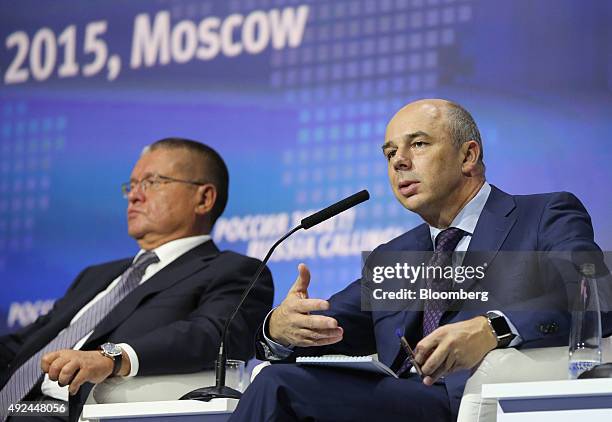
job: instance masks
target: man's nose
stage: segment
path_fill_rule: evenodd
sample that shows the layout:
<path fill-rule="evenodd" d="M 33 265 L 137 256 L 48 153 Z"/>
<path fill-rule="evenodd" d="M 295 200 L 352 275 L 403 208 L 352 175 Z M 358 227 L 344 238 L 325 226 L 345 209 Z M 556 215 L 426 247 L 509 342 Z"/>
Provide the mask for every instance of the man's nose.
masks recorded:
<path fill-rule="evenodd" d="M 140 185 L 141 184 L 135 184 L 128 194 L 127 197 L 128 202 L 131 203 L 139 201 L 142 201 L 144 198 L 144 194 Z"/>
<path fill-rule="evenodd" d="M 397 171 L 410 169 L 412 165 L 411 157 L 408 152 L 400 148 L 396 152 L 396 153 L 392 159 L 392 164 L 395 170 Z"/>

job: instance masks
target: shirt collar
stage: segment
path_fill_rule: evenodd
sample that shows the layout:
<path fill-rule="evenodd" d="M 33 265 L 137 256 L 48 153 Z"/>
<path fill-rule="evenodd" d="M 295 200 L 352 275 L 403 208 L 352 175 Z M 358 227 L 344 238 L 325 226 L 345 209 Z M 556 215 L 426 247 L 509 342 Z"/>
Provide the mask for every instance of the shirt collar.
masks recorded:
<path fill-rule="evenodd" d="M 194 236 L 177 239 L 166 243 L 152 250 L 158 256 L 159 260 L 160 268 L 167 265 L 188 251 L 198 246 L 211 239 L 211 235 L 197 235 L 199 236 Z M 133 263 L 145 250 L 141 249 L 135 257 Z"/>
<path fill-rule="evenodd" d="M 477 194 L 464 206 L 451 223 L 449 227 L 453 227 L 461 229 L 470 235 L 473 234 L 481 213 L 491 192 L 491 187 L 486 180 Z M 432 242 L 435 246 L 435 240 L 438 234 L 444 230 L 431 226 L 429 226 Z"/>

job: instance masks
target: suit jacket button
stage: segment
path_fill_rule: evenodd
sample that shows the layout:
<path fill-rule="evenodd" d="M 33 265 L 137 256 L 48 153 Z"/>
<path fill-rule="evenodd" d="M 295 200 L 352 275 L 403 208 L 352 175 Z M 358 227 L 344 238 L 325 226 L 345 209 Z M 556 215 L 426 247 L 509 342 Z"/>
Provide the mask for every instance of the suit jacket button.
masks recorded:
<path fill-rule="evenodd" d="M 547 334 L 547 328 L 545 324 L 540 324 L 538 328 L 541 333 L 546 334 Z"/>
<path fill-rule="evenodd" d="M 551 333 L 555 333 L 557 332 L 559 327 L 557 323 L 555 322 L 554 322 L 550 324 L 550 331 Z"/>

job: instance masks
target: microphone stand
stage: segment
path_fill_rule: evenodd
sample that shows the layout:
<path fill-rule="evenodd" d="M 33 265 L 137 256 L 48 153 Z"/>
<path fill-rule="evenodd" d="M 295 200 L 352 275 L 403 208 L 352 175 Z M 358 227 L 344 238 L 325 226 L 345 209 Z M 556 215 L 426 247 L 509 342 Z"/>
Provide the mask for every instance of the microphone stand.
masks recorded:
<path fill-rule="evenodd" d="M 238 304 L 231 315 L 227 320 L 223 328 L 220 345 L 215 367 L 215 373 L 216 381 L 215 386 L 205 387 L 194 390 L 181 397 L 180 400 L 190 400 L 209 401 L 215 398 L 228 398 L 241 399 L 242 393 L 225 385 L 225 381 L 227 357 L 227 353 L 225 345 L 230 325 L 240 309 L 261 274 L 273 252 L 277 246 L 294 233 L 302 228 L 306 230 L 356 205 L 369 199 L 369 193 L 365 189 L 340 201 L 301 220 L 300 225 L 295 227 L 274 243 L 257 269 L 247 288 L 242 295 Z"/>
<path fill-rule="evenodd" d="M 225 385 L 225 381 L 227 358 L 227 352 L 225 347 L 229 326 L 237 314 L 261 274 L 273 252 L 280 243 L 297 231 L 303 228 L 301 224 L 295 227 L 274 243 L 259 266 L 248 287 L 242 295 L 238 305 L 226 322 L 222 334 L 222 338 L 219 349 L 215 369 L 215 375 L 216 381 L 215 386 L 205 387 L 194 390 L 181 397 L 180 400 L 190 400 L 209 401 L 215 398 L 230 398 L 241 399 L 242 393 Z"/>

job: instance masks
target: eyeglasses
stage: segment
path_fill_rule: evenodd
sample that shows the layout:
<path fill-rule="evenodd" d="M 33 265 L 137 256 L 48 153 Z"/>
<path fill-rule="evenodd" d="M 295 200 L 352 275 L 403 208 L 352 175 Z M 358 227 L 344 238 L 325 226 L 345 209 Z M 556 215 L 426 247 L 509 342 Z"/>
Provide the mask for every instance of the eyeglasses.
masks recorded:
<path fill-rule="evenodd" d="M 200 186 L 206 184 L 206 182 L 178 179 L 157 174 L 138 181 L 132 181 L 122 184 L 121 187 L 123 197 L 127 199 L 129 194 L 137 187 L 144 193 L 150 190 L 157 190 L 162 185 L 170 183 L 183 183 Z"/>

